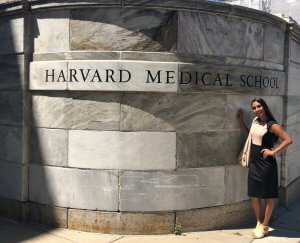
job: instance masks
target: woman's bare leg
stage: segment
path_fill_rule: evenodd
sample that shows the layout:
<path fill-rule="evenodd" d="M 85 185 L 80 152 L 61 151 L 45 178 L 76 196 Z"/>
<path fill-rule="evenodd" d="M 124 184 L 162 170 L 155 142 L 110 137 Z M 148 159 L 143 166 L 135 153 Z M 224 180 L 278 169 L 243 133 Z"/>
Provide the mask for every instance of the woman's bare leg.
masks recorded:
<path fill-rule="evenodd" d="M 269 222 L 270 219 L 274 208 L 274 199 L 265 199 L 265 213 L 264 220 L 262 224 L 265 226 L 268 226 Z"/>
<path fill-rule="evenodd" d="M 261 222 L 261 211 L 260 200 L 259 198 L 251 197 L 250 196 L 250 200 L 253 210 L 254 210 L 257 221 L 258 222 L 262 223 Z"/>

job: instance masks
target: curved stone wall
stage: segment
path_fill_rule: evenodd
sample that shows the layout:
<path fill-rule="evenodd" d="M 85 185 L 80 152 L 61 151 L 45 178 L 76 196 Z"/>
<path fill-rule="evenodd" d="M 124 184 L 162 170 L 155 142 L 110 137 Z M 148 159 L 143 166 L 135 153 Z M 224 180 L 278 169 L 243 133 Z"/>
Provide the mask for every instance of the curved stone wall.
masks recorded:
<path fill-rule="evenodd" d="M 14 163 L 2 162 L 3 166 L 17 166 L 30 173 L 27 180 L 26 174 L 16 185 L 23 196 L 8 194 L 0 188 L 0 195 L 19 201 L 28 201 L 31 220 L 77 229 L 110 233 L 171 233 L 175 222 L 181 222 L 185 231 L 222 227 L 248 219 L 251 212 L 247 203 L 246 184 L 247 170 L 237 165 L 236 159 L 243 140 L 235 120 L 235 112 L 240 106 L 248 112 L 244 115 L 249 125 L 252 119 L 249 105 L 252 98 L 259 96 L 265 98 L 279 123 L 287 126 L 289 109 L 296 106 L 287 102 L 289 83 L 298 78 L 288 68 L 299 71 L 297 60 L 290 68 L 287 36 L 291 37 L 289 25 L 275 16 L 242 7 L 198 1 L 174 1 L 69 1 L 29 1 L 21 7 L 17 1 L 3 5 L 9 14 L 2 13 L 5 25 L 0 32 L 10 29 L 12 34 L 0 40 L 6 45 L 13 37 L 15 44 L 2 50 L 0 60 L 13 71 L 5 71 L 1 87 L 10 88 L 5 79 L 21 81 L 13 87 L 25 84 L 25 96 L 20 105 L 14 105 L 19 91 L 1 91 L 12 107 L 18 107 L 26 116 L 22 125 L 14 124 L 15 119 L 7 126 L 1 123 L 1 139 L 9 144 L 12 137 L 24 143 L 19 146 L 23 153 L 8 153 L 10 147 L 0 154 L 1 159 Z M 287 156 L 277 158 L 280 170 L 281 187 L 288 187 L 289 180 L 299 177 L 299 170 L 288 172 Z M 296 31 L 290 46 L 298 50 L 298 36 Z M 16 67 L 22 75 L 24 66 L 24 83 L 20 77 L 14 78 Z M 21 60 L 22 65 L 15 66 L 15 59 Z M 293 61 L 298 56 L 291 53 Z"/>

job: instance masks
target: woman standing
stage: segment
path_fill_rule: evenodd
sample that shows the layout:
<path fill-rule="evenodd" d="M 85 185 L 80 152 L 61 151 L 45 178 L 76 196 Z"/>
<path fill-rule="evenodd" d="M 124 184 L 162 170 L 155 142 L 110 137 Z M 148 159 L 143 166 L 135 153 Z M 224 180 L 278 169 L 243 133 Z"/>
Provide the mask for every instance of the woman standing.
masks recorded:
<path fill-rule="evenodd" d="M 257 220 L 257 224 L 253 234 L 253 238 L 262 238 L 268 234 L 269 222 L 274 206 L 274 198 L 278 198 L 278 176 L 276 160 L 274 156 L 286 148 L 293 141 L 290 137 L 276 121 L 265 101 L 261 98 L 257 98 L 251 101 L 251 107 L 256 116 L 251 126 L 250 135 L 252 140 L 250 158 L 248 177 L 248 195 Z M 244 135 L 248 137 L 249 131 L 244 122 L 242 109 L 239 109 L 236 116 L 239 124 Z M 260 203 L 261 199 L 265 200 L 264 218 L 261 217 Z M 274 150 L 273 147 L 280 137 L 282 141 L 279 146 Z"/>

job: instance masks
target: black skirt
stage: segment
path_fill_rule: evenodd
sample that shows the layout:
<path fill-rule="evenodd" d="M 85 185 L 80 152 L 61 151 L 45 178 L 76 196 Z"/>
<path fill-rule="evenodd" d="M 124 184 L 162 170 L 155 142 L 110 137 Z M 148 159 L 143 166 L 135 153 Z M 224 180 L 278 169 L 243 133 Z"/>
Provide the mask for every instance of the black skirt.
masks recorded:
<path fill-rule="evenodd" d="M 263 157 L 261 151 L 264 147 L 251 144 L 251 159 L 249 164 L 248 181 L 248 197 L 265 198 L 263 199 L 270 198 L 278 198 L 278 176 L 276 159 L 272 156 L 268 156 L 265 160 Z"/>

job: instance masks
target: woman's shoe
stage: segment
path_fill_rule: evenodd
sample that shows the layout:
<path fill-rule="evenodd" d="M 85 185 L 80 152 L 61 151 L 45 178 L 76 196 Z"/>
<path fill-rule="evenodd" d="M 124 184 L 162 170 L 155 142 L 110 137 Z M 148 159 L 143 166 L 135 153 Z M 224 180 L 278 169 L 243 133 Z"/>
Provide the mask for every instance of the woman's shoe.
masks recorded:
<path fill-rule="evenodd" d="M 260 221 L 257 221 L 257 224 L 255 228 L 252 232 L 254 235 L 254 233 L 261 225 Z"/>
<path fill-rule="evenodd" d="M 264 237 L 268 234 L 269 227 L 268 226 L 264 226 L 261 224 L 254 230 L 253 234 L 253 238 L 256 239 L 260 239 Z"/>

